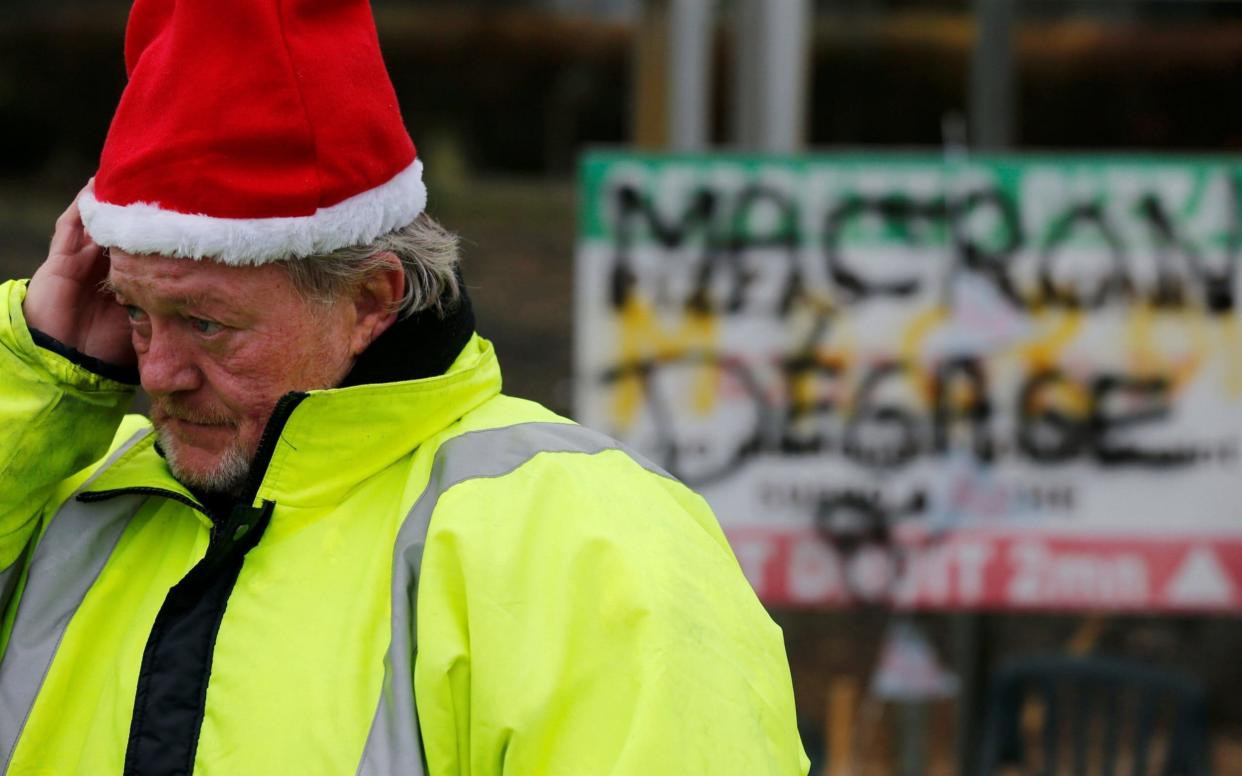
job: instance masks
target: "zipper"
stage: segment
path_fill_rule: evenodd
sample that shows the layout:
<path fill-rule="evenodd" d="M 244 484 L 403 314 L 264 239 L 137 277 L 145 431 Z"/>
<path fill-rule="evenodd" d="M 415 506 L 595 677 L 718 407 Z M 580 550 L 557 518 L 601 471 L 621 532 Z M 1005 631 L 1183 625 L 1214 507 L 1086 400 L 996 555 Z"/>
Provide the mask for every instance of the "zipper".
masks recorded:
<path fill-rule="evenodd" d="M 128 776 L 147 774 L 189 774 L 193 767 L 204 716 L 217 635 L 230 597 L 248 552 L 259 542 L 270 520 L 275 504 L 267 500 L 258 508 L 238 503 L 207 547 L 206 553 L 166 595 L 146 640 L 140 667 L 122 772 Z"/>
<path fill-rule="evenodd" d="M 288 392 L 279 399 L 265 427 L 251 465 L 250 474 L 246 486 L 238 500 L 243 504 L 248 505 L 252 504 L 262 483 L 279 439 L 288 420 L 299 404 L 310 395 L 305 392 Z"/>
<path fill-rule="evenodd" d="M 224 613 L 248 552 L 256 546 L 270 522 L 276 504 L 268 499 L 252 507 L 289 418 L 308 393 L 290 392 L 281 397 L 264 427 L 241 499 L 234 503 L 228 515 L 214 516 L 201 504 L 183 494 L 156 487 L 141 486 L 79 494 L 79 501 L 99 501 L 125 494 L 141 494 L 168 498 L 208 516 L 212 527 L 205 553 L 168 592 L 147 637 L 140 668 L 123 769 L 127 776 L 146 773 L 188 773 L 192 769 L 205 712 L 207 691 L 217 637 Z"/>

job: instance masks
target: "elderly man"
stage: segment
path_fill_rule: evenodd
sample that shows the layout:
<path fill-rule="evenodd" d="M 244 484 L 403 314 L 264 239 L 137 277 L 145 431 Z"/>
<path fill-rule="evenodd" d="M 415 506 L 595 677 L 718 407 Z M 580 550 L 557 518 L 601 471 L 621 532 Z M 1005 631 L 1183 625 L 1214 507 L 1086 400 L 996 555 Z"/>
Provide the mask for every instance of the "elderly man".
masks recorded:
<path fill-rule="evenodd" d="M 651 464 L 534 404 L 503 396 L 496 355 L 478 334 L 456 268 L 456 240 L 424 214 L 421 166 L 397 111 L 365 0 L 138 0 L 125 40 L 129 82 L 107 138 L 97 175 L 57 222 L 49 257 L 31 279 L 0 285 L 0 645 L 0 757 L 8 774 L 804 774 L 781 636 L 747 586 L 714 518 L 701 499 Z M 138 381 L 151 399 L 151 420 L 125 414 Z"/>

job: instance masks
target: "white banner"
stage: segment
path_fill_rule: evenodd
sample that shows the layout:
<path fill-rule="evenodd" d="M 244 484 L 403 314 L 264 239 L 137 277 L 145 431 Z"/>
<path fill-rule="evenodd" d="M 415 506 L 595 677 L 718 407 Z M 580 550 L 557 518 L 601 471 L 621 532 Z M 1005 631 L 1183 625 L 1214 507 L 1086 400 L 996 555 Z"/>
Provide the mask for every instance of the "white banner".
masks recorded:
<path fill-rule="evenodd" d="M 862 597 L 895 600 L 923 553 L 969 539 L 1004 543 L 1047 539 L 1047 552 L 1074 542 L 1145 555 L 1141 546 L 1183 542 L 1188 554 L 1205 545 L 1229 554 L 1242 542 L 1242 333 L 1237 320 L 1237 257 L 1242 244 L 1242 166 L 1232 160 L 1140 158 L 1013 157 L 949 164 L 932 157 L 878 155 L 795 158 L 593 156 L 584 161 L 576 288 L 577 417 L 635 447 L 704 494 L 713 505 L 761 595 L 772 602 L 826 604 Z M 908 606 L 1136 606 L 1108 592 L 1024 600 L 1001 580 L 978 596 L 906 597 Z M 795 588 L 817 574 L 832 576 L 839 590 L 801 597 Z M 1195 602 L 1163 603 L 1150 566 L 1144 606 L 1194 610 Z M 1204 608 L 1232 608 L 1236 600 L 1213 593 L 1201 601 Z"/>

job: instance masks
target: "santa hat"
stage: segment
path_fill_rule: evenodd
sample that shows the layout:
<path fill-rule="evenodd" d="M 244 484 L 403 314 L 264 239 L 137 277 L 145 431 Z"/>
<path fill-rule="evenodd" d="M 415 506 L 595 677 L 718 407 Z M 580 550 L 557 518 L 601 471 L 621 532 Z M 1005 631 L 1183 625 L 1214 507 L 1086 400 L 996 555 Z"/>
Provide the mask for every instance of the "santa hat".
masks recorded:
<path fill-rule="evenodd" d="M 84 223 L 96 243 L 130 252 L 210 259 L 230 264 L 255 264 L 322 253 L 368 242 L 413 220 L 426 206 L 422 166 L 400 116 L 395 94 L 382 60 L 368 0 L 136 0 L 127 25 L 125 55 L 129 79 L 108 134 L 93 185 L 78 199 Z"/>

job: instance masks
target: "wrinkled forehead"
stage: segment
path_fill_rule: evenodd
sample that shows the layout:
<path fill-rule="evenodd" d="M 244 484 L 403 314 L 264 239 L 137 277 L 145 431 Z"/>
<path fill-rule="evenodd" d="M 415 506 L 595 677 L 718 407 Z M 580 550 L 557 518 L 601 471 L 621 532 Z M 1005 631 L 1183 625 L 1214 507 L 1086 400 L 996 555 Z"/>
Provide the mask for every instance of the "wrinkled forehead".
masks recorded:
<path fill-rule="evenodd" d="M 209 260 L 197 260 L 156 255 L 133 255 L 114 249 L 110 253 L 110 270 L 104 287 L 122 297 L 151 299 L 170 304 L 210 303 L 237 306 L 261 306 L 275 294 L 281 294 L 292 286 L 284 267 L 275 264 L 235 266 Z"/>

